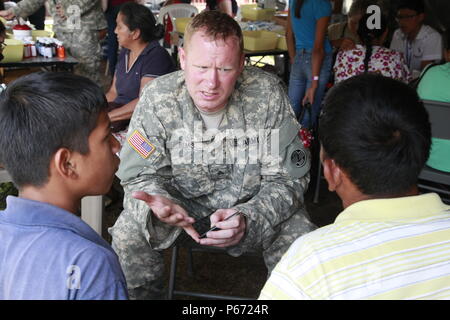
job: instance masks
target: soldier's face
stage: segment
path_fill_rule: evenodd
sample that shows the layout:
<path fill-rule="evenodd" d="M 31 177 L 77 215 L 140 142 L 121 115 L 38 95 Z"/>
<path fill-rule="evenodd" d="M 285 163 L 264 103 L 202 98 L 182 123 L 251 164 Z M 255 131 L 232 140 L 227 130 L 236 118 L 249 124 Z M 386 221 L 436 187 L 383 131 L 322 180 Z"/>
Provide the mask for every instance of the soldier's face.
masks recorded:
<path fill-rule="evenodd" d="M 202 111 L 211 112 L 217 111 L 223 108 L 226 104 L 234 89 L 236 81 L 243 69 L 244 63 L 244 55 L 240 52 L 238 39 L 235 37 L 228 37 L 225 41 L 221 39 L 214 40 L 209 38 L 201 31 L 197 31 L 191 36 L 187 49 L 180 48 L 180 64 L 185 73 L 185 79 L 188 91 L 196 106 Z"/>

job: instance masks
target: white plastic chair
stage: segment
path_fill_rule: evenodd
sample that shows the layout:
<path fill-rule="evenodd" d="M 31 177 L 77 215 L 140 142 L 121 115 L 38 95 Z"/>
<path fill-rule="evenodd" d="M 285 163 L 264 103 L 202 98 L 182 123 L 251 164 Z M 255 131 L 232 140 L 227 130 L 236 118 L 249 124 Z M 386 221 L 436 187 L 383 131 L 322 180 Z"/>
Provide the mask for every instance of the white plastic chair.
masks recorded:
<path fill-rule="evenodd" d="M 158 23 L 164 25 L 164 19 L 166 15 L 169 15 L 173 26 L 173 32 L 177 32 L 175 22 L 176 18 L 180 18 L 191 17 L 195 16 L 198 12 L 198 10 L 195 6 L 188 4 L 174 4 L 162 7 L 158 15 Z M 174 46 L 171 45 L 170 53 L 173 53 Z M 162 44 L 163 39 L 160 43 Z"/>
<path fill-rule="evenodd" d="M 198 10 L 195 6 L 188 4 L 174 4 L 166 6 L 165 6 L 161 8 L 158 17 L 158 22 L 162 24 L 163 24 L 164 18 L 166 14 L 170 14 L 169 15 L 172 20 L 174 31 L 176 31 L 176 27 L 175 24 L 174 19 L 184 17 L 191 17 L 195 16 L 198 12 Z"/>

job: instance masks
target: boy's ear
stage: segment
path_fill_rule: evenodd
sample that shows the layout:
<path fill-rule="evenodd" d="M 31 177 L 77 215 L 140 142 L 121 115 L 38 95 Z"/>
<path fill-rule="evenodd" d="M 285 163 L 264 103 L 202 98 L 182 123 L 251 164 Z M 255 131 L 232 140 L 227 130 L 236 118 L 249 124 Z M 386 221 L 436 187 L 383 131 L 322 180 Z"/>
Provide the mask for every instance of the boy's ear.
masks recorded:
<path fill-rule="evenodd" d="M 336 191 L 337 187 L 342 183 L 343 176 L 343 172 L 333 159 L 327 158 L 328 159 L 324 159 L 322 164 L 323 166 L 324 176 L 328 183 L 328 188 L 330 192 Z"/>
<path fill-rule="evenodd" d="M 53 157 L 53 162 L 55 171 L 63 178 L 73 179 L 78 177 L 78 174 L 76 170 L 76 162 L 73 156 L 73 152 L 65 148 L 59 148 Z"/>

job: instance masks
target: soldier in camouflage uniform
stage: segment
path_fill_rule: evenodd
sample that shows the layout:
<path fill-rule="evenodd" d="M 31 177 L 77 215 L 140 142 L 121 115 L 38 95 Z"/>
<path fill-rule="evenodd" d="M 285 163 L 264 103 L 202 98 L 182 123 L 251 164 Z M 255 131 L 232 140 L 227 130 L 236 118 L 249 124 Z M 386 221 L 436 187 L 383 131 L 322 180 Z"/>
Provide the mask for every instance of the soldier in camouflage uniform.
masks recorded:
<path fill-rule="evenodd" d="M 100 71 L 101 49 L 99 39 L 99 35 L 107 26 L 99 0 L 57 0 L 55 1 L 48 1 L 48 7 L 54 22 L 53 30 L 55 33 L 56 38 L 64 42 L 64 46 L 69 54 L 78 60 L 79 64 L 75 68 L 76 73 L 87 77 L 100 85 Z M 24 18 L 32 14 L 45 4 L 45 0 L 22 0 L 16 6 L 4 11 L 0 11 L 0 15 L 10 20 L 16 16 L 20 16 Z"/>
<path fill-rule="evenodd" d="M 199 244 L 225 247 L 230 255 L 237 256 L 250 250 L 262 250 L 269 273 L 296 238 L 314 229 L 314 225 L 306 218 L 303 196 L 309 181 L 310 157 L 298 136 L 299 127 L 280 79 L 257 68 L 244 66 L 242 34 L 238 24 L 228 15 L 214 10 L 197 14 L 185 31 L 185 48 L 180 49 L 180 62 L 183 70 L 159 77 L 145 87 L 132 117 L 126 142 L 121 151 L 121 163 L 118 174 L 125 191 L 123 212 L 109 231 L 113 238 L 112 245 L 118 255 L 126 277 L 131 298 L 140 299 L 161 297 L 163 285 L 162 280 L 164 267 L 161 250 L 171 247 L 181 233 L 188 234 Z M 222 230 L 208 232 L 207 237 L 202 239 L 191 223 L 211 214 L 210 221 Z M 211 118 L 222 112 L 222 118 L 211 127 Z M 237 211 L 242 213 L 224 221 Z"/>

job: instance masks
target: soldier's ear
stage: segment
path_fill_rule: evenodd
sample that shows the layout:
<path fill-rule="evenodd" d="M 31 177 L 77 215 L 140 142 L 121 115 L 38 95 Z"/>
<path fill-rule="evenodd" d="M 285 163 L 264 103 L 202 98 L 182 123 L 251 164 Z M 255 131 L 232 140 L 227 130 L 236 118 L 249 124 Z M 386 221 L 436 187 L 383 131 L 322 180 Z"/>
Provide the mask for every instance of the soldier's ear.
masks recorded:
<path fill-rule="evenodd" d="M 185 70 L 186 60 L 186 53 L 184 48 L 183 47 L 179 47 L 178 52 L 179 60 L 180 62 L 180 66 L 182 70 Z"/>

